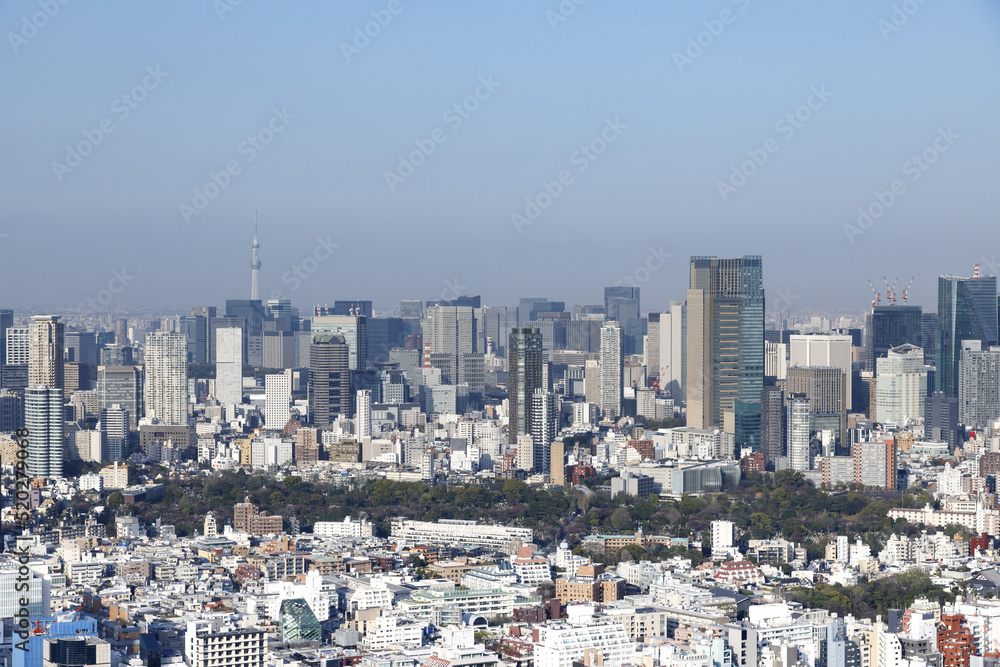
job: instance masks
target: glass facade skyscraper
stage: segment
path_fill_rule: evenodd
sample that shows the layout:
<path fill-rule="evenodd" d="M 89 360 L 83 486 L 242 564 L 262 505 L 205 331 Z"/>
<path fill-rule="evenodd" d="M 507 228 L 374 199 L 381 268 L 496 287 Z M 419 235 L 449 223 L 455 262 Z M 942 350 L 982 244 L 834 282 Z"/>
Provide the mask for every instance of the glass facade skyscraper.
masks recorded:
<path fill-rule="evenodd" d="M 542 388 L 542 334 L 537 328 L 517 328 L 511 331 L 508 341 L 509 403 L 508 441 L 516 444 L 518 435 L 530 435 L 532 398 L 536 389 Z"/>
<path fill-rule="evenodd" d="M 961 278 L 950 276 L 940 276 L 938 282 L 938 329 L 936 355 L 935 389 L 952 398 L 958 398 L 959 365 L 962 349 L 962 340 L 978 340 L 984 349 L 997 344 L 998 312 L 997 284 L 995 277 Z"/>
<path fill-rule="evenodd" d="M 876 359 L 886 357 L 890 349 L 907 344 L 923 347 L 922 329 L 923 325 L 922 310 L 920 306 L 890 306 L 876 306 L 866 318 L 866 371 L 877 372 Z"/>
<path fill-rule="evenodd" d="M 686 390 L 688 425 L 695 428 L 724 427 L 727 413 L 731 413 L 733 432 L 737 435 L 736 446 L 760 446 L 760 402 L 764 372 L 764 293 L 762 279 L 762 260 L 760 256 L 744 256 L 739 258 L 692 257 L 690 267 L 690 287 L 687 294 Z"/>

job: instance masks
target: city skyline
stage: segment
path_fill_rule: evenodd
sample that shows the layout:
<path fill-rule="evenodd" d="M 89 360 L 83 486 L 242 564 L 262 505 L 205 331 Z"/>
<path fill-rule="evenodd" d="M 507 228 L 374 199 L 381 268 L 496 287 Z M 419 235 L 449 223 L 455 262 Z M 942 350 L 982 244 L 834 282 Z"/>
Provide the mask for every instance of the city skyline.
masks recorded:
<path fill-rule="evenodd" d="M 302 304 L 323 303 L 332 287 L 384 303 L 417 296 L 430 299 L 457 283 L 495 303 L 509 303 L 539 284 L 563 284 L 561 299 L 587 304 L 598 290 L 655 265 L 643 287 L 645 309 L 662 309 L 685 289 L 685 256 L 761 254 L 770 262 L 764 288 L 795 296 L 794 308 L 858 307 L 868 300 L 865 277 L 908 277 L 932 266 L 912 287 L 911 303 L 932 304 L 935 274 L 971 272 L 971 263 L 996 264 L 993 253 L 958 243 L 925 243 L 955 225 L 969 235 L 988 233 L 994 205 L 997 91 L 983 84 L 1000 65 L 999 12 L 986 0 L 922 4 L 900 20 L 890 2 L 808 6 L 740 1 L 691 6 L 638 3 L 625 8 L 589 3 L 564 16 L 557 4 L 468 7 L 452 1 L 388 14 L 383 2 L 295 10 L 250 6 L 156 8 L 121 5 L 110 15 L 82 6 L 65 8 L 36 30 L 22 27 L 38 7 L 15 2 L 0 9 L 0 25 L 8 26 L 8 85 L 20 93 L 0 113 L 7 126 L 19 128 L 0 173 L 5 206 L 0 232 L 11 272 L 32 273 L 34 239 L 45 236 L 48 261 L 77 268 L 71 284 L 61 274 L 37 275 L 17 292 L 15 306 L 56 307 L 85 303 L 113 283 L 114 304 L 175 306 L 243 294 L 252 211 L 260 210 L 261 298 L 278 289 Z M 281 277 L 316 252 L 328 258 L 297 285 Z M 496 281 L 512 257 L 534 271 Z M 595 242 L 608 227 L 626 230 L 614 243 Z M 830 281 L 853 266 L 871 268 L 855 279 Z M 177 258 L 210 271 L 177 272 Z M 380 271 L 368 271 L 367 255 L 378 252 Z M 96 252 L 113 238 L 114 261 Z"/>

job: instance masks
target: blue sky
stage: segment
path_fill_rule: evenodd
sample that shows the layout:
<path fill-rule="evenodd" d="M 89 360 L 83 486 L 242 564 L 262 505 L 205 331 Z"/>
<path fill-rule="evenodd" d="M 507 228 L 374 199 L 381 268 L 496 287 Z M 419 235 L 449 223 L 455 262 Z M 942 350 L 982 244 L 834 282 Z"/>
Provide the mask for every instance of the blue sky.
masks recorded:
<path fill-rule="evenodd" d="M 123 266 L 131 277 L 117 298 L 130 306 L 215 304 L 248 296 L 253 209 L 260 211 L 263 296 L 279 291 L 302 307 L 343 298 L 369 298 L 380 304 L 445 296 L 457 286 L 491 304 L 514 304 L 520 296 L 547 296 L 573 303 L 600 303 L 603 287 L 630 278 L 642 286 L 644 311 L 685 296 L 689 255 L 762 254 L 771 310 L 780 290 L 793 309 L 864 307 L 871 297 L 865 278 L 916 276 L 910 302 L 934 311 L 937 274 L 971 274 L 973 262 L 994 259 L 999 151 L 1000 6 L 988 0 L 832 1 L 582 2 L 535 2 L 427 2 L 389 1 L 338 3 L 265 3 L 258 0 L 154 3 L 53 3 L 36 32 L 24 26 L 42 10 L 39 3 L 16 0 L 0 6 L 3 142 L 0 163 L 0 246 L 8 270 L 0 300 L 12 306 L 74 305 L 99 292 Z M 539 201 L 563 171 L 567 183 L 534 220 L 518 229 L 511 217 Z M 214 174 L 225 184 L 198 214 L 183 214 Z M 867 228 L 857 227 L 858 208 L 889 201 L 894 180 L 899 194 Z M 345 56 L 345 47 L 376 18 L 386 23 L 368 43 Z M 387 176 L 422 145 L 413 173 L 389 186 Z M 66 149 L 92 140 L 101 141 L 69 169 Z M 936 161 L 914 171 L 911 158 L 926 151 Z M 252 150 L 251 135 L 272 140 Z M 580 157 L 590 142 L 603 153 Z M 796 111 L 804 121 L 777 123 Z M 730 180 L 741 165 L 751 176 Z"/>

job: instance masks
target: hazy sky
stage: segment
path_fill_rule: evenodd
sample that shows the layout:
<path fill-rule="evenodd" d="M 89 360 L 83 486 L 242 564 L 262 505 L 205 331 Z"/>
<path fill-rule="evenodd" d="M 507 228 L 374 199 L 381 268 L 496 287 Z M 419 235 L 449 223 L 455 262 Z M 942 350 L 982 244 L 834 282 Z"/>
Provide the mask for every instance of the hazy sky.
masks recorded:
<path fill-rule="evenodd" d="M 937 274 L 971 275 L 973 263 L 996 256 L 1000 93 L 1000 8 L 993 0 L 788 0 L 459 2 L 455 1 L 271 2 L 256 0 L 137 2 L 53 0 L 14 0 L 0 5 L 3 145 L 0 163 L 0 250 L 5 258 L 2 305 L 74 305 L 112 286 L 123 304 L 188 306 L 248 297 L 253 209 L 259 210 L 263 297 L 279 290 L 301 307 L 342 298 L 369 298 L 378 304 L 472 293 L 490 304 L 515 304 L 521 296 L 545 296 L 573 303 L 601 303 L 603 287 L 630 277 L 641 285 L 643 311 L 684 296 L 690 255 L 762 254 L 769 308 L 864 307 L 871 295 L 865 279 L 916 275 L 910 302 L 935 310 Z M 886 205 L 883 215 L 857 228 L 858 208 Z M 527 212 L 526 197 L 547 208 Z M 517 227 L 512 214 L 536 218 Z"/>

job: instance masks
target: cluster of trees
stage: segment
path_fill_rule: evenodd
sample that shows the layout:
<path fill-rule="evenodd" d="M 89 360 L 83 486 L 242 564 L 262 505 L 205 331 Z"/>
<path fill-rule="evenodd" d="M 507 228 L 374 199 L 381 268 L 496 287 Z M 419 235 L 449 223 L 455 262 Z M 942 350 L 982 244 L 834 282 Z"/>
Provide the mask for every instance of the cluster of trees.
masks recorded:
<path fill-rule="evenodd" d="M 888 608 L 905 609 L 917 598 L 926 598 L 941 604 L 953 602 L 956 597 L 933 583 L 927 572 L 914 568 L 902 573 L 871 581 L 863 580 L 853 586 L 819 584 L 812 588 L 793 588 L 788 593 L 791 598 L 809 607 L 826 609 L 844 617 L 848 613 L 861 618 L 873 618 L 877 615 L 886 616 Z"/>

